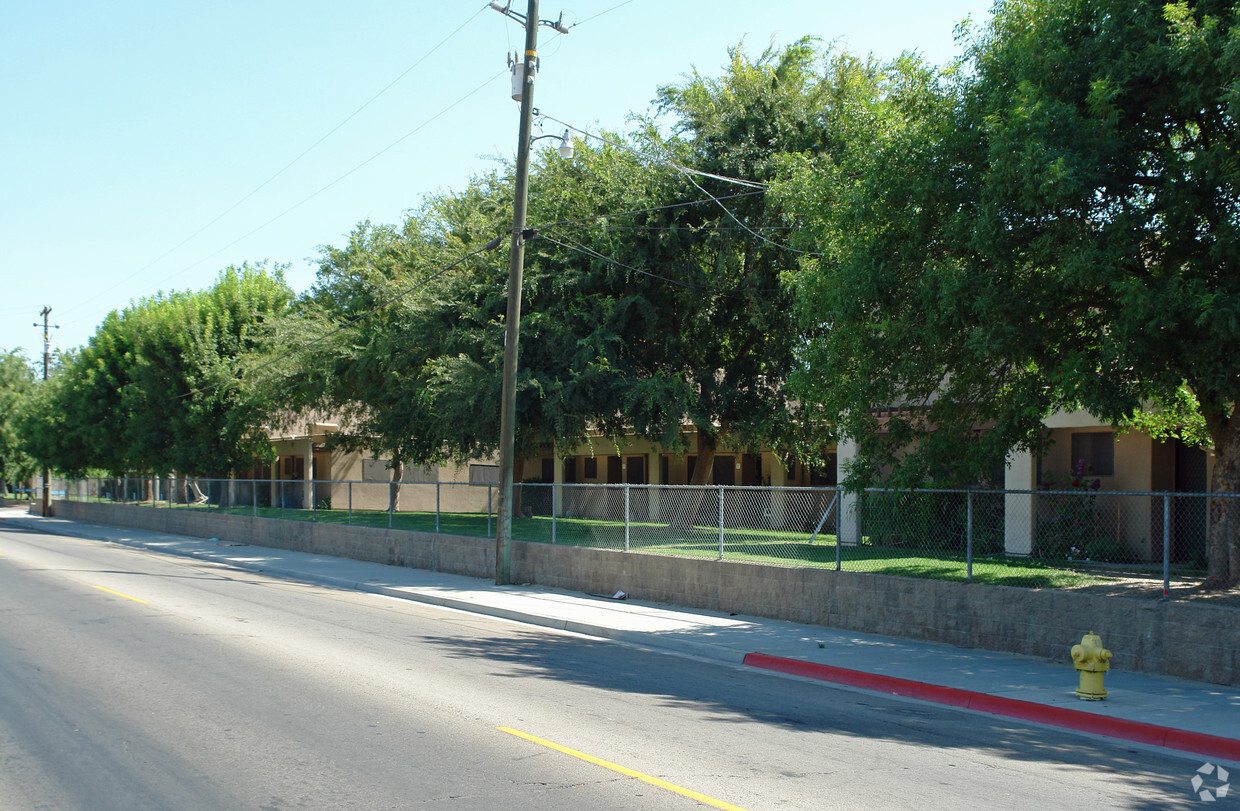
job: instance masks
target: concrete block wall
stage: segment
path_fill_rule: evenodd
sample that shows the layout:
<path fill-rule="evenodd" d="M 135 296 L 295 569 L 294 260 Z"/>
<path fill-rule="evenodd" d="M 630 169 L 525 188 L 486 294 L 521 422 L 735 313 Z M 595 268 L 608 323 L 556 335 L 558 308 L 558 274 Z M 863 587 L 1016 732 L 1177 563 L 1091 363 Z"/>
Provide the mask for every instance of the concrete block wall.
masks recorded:
<path fill-rule="evenodd" d="M 483 577 L 494 577 L 494 541 L 439 534 L 311 522 L 273 519 L 196 510 L 156 508 L 118 504 L 60 501 L 55 504 L 54 514 L 62 518 L 138 528 L 158 532 L 196 537 L 219 538 L 232 542 L 395 565 Z"/>
<path fill-rule="evenodd" d="M 859 573 L 641 555 L 609 550 L 552 547 L 544 544 L 515 544 L 513 577 L 549 586 L 600 594 L 622 590 L 637 599 L 783 619 L 794 622 L 1035 656 L 1070 663 L 1070 648 L 1092 629 L 1115 654 L 1111 665 L 1118 670 L 1144 671 L 1223 684 L 1240 684 L 1240 610 L 1192 603 L 1088 595 L 1058 590 L 990 586 Z"/>
<path fill-rule="evenodd" d="M 627 553 L 623 551 L 513 542 L 513 580 L 586 593 L 609 594 L 621 589 L 637 599 L 716 611 L 755 615 L 835 628 L 1042 657 L 1069 663 L 1069 650 L 1087 631 L 1096 631 L 1114 654 L 1112 668 L 1156 673 L 1223 684 L 1240 684 L 1240 610 L 1205 604 L 1095 596 L 1064 591 L 991 586 L 858 573 Z M 489 578 L 494 577 L 495 543 L 490 539 L 214 514 L 208 512 L 60 501 L 53 512 L 60 517 L 201 537 Z"/>

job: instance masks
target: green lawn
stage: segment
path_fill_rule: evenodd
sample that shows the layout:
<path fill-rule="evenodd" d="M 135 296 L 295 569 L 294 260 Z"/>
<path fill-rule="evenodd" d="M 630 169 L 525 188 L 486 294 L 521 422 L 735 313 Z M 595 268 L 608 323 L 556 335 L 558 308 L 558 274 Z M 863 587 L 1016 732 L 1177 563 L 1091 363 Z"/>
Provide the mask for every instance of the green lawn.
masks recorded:
<path fill-rule="evenodd" d="M 832 535 L 819 535 L 812 544 L 806 532 L 725 527 L 722 546 L 724 560 L 788 566 L 835 569 L 836 563 L 836 538 Z M 865 540 L 861 546 L 844 546 L 839 549 L 842 570 L 957 581 L 967 580 L 967 565 L 963 554 L 871 545 Z M 1090 571 L 1080 571 L 1065 561 L 1060 565 L 1031 559 L 991 556 L 974 558 L 973 582 L 1039 588 L 1062 588 L 1104 583 L 1111 579 Z M 663 523 L 634 523 L 629 524 L 628 549 L 645 553 L 709 559 L 720 558 L 719 528 L 677 529 Z M 622 522 L 560 517 L 555 522 L 555 544 L 624 550 L 626 533 Z M 386 528 L 389 524 L 388 512 L 325 510 L 284 509 L 259 506 L 257 513 L 262 517 Z M 473 537 L 493 537 L 497 521 L 482 514 L 440 513 L 438 526 L 441 533 Z M 513 540 L 543 543 L 552 543 L 552 521 L 547 515 L 514 520 Z M 394 512 L 390 518 L 393 529 L 435 532 L 437 516 L 432 512 Z M 245 505 L 224 511 L 249 516 L 254 508 Z M 188 509 L 207 510 L 204 506 L 191 505 Z"/>

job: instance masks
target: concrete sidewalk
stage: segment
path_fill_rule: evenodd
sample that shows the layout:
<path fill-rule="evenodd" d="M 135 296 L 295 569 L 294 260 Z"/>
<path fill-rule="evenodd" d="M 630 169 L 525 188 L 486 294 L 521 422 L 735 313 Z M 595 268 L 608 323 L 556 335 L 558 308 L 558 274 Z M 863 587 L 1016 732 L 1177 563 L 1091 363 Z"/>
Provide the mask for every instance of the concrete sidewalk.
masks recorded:
<path fill-rule="evenodd" d="M 535 586 L 500 586 L 475 578 L 247 545 L 28 515 L 23 508 L 0 509 L 0 529 L 21 527 L 192 557 L 271 575 L 402 598 L 734 664 L 743 664 L 810 678 L 1151 745 L 1165 747 L 1240 764 L 1240 688 L 1113 670 L 1105 676 L 1109 698 L 1101 702 L 1080 701 L 1073 692 L 1078 682 L 1068 652 L 1077 639 L 1064 640 L 1064 659 L 1058 662 L 836 630 L 750 616 L 731 615 L 551 590 Z"/>

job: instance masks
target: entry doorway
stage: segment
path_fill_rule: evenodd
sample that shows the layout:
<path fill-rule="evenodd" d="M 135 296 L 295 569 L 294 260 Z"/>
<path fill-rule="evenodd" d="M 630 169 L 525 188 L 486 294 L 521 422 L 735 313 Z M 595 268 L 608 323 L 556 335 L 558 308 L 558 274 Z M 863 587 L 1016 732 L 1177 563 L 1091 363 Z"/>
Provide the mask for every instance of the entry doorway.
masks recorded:
<path fill-rule="evenodd" d="M 1172 561 L 1177 562 L 1205 562 L 1208 544 L 1208 497 L 1185 496 L 1176 499 L 1173 516 Z M 1207 456 L 1205 450 L 1187 445 L 1179 440 L 1175 441 L 1175 493 L 1208 493 Z"/>

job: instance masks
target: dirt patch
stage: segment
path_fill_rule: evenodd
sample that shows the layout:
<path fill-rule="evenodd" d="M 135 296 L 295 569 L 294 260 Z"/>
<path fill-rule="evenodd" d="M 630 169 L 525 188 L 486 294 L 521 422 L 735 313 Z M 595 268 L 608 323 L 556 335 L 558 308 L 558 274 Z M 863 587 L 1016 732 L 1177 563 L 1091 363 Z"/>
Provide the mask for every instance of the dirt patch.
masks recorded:
<path fill-rule="evenodd" d="M 1162 580 L 1146 576 L 1128 575 L 1113 576 L 1108 574 L 1108 582 L 1064 589 L 1064 590 L 1101 596 L 1110 596 L 1160 600 L 1164 599 Z M 1240 588 L 1221 590 L 1206 590 L 1199 579 L 1180 579 L 1172 578 L 1170 582 L 1170 592 L 1167 598 L 1173 601 L 1240 609 Z"/>

